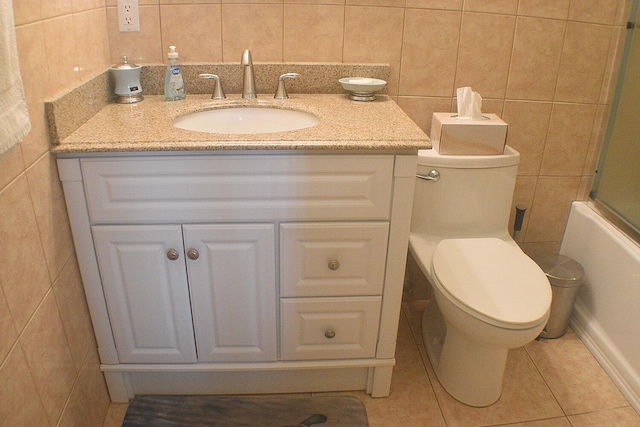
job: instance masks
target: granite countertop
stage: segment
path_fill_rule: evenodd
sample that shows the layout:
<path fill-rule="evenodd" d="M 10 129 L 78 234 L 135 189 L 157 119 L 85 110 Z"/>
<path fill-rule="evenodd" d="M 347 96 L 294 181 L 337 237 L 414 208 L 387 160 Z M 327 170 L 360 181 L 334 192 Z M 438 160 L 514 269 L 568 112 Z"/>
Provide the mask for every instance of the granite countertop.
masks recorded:
<path fill-rule="evenodd" d="M 356 102 L 341 94 L 290 94 L 290 99 L 276 100 L 265 95 L 253 100 L 242 99 L 237 95 L 229 95 L 226 100 L 219 101 L 211 100 L 209 95 L 190 95 L 183 101 L 168 102 L 160 95 L 145 95 L 144 101 L 133 104 L 108 104 L 53 148 L 54 153 L 141 152 L 156 151 L 261 150 L 334 150 L 411 152 L 431 146 L 428 136 L 386 95 L 379 95 L 374 102 Z M 315 114 L 320 120 L 320 124 L 309 128 L 285 132 L 242 135 L 205 133 L 178 129 L 171 124 L 174 118 L 192 112 L 218 108 L 227 106 L 266 106 L 304 111 Z"/>

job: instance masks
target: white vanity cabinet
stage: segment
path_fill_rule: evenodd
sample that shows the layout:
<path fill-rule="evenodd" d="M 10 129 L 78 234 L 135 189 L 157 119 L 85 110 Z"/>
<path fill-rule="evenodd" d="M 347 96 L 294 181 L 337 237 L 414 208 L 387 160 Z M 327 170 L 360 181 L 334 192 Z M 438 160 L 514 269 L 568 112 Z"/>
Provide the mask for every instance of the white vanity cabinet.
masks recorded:
<path fill-rule="evenodd" d="M 102 364 L 112 400 L 125 402 L 136 394 L 245 393 L 331 391 L 363 389 L 374 396 L 387 396 L 389 391 L 400 308 L 416 163 L 416 154 L 252 153 L 180 153 L 67 154 L 59 157 L 58 164 Z"/>

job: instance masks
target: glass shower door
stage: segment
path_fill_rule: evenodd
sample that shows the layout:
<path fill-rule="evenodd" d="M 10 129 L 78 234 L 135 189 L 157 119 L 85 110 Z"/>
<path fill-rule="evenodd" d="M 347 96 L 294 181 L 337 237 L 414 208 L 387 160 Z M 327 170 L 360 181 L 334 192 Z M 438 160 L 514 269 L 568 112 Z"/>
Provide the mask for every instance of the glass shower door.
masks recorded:
<path fill-rule="evenodd" d="M 640 232 L 640 27 L 640 17 L 638 4 L 637 0 L 633 4 L 633 12 L 630 20 L 635 23 L 635 27 L 629 30 L 625 51 L 625 55 L 614 105 L 602 153 L 600 158 L 592 197 L 619 216 L 637 232 Z"/>

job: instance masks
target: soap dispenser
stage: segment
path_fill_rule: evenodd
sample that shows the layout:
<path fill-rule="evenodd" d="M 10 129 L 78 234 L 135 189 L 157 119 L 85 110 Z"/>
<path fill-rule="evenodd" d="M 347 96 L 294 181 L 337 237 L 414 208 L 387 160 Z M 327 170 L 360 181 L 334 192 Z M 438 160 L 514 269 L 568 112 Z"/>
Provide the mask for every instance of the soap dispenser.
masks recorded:
<path fill-rule="evenodd" d="M 182 100 L 186 97 L 183 77 L 181 71 L 181 67 L 178 61 L 178 53 L 175 46 L 169 46 L 170 51 L 167 56 L 169 61 L 166 68 L 165 89 L 165 99 L 168 101 Z"/>

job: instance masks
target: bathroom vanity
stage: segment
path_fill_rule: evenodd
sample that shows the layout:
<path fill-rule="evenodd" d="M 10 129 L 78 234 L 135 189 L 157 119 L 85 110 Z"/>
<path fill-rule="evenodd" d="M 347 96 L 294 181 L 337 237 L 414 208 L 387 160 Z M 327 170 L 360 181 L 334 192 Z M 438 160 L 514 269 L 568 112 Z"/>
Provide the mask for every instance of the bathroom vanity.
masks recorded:
<path fill-rule="evenodd" d="M 385 95 L 370 103 L 352 102 L 344 95 L 294 95 L 286 101 L 232 99 L 215 102 L 198 95 L 178 103 L 166 103 L 158 96 L 148 96 L 138 105 L 109 104 L 55 147 L 84 285 L 99 348 L 100 359 L 113 402 L 126 402 L 137 394 L 264 393 L 363 390 L 378 398 L 389 394 L 400 308 L 418 149 L 430 147 L 427 136 Z M 172 119 L 189 112 L 237 105 L 294 109 L 309 112 L 320 118 L 320 125 L 295 131 L 264 134 L 232 135 L 188 131 L 172 127 Z"/>

